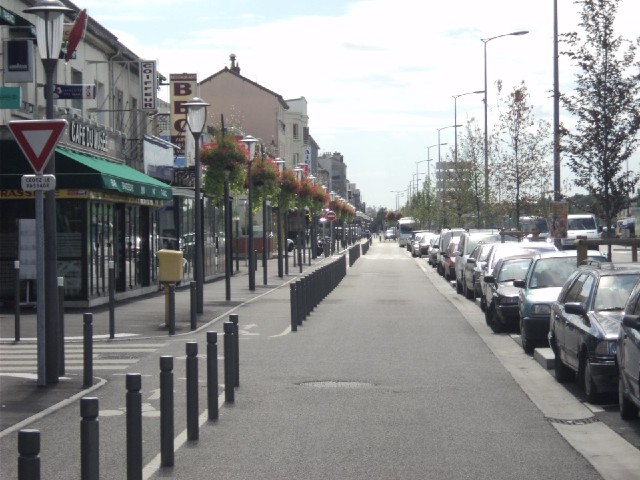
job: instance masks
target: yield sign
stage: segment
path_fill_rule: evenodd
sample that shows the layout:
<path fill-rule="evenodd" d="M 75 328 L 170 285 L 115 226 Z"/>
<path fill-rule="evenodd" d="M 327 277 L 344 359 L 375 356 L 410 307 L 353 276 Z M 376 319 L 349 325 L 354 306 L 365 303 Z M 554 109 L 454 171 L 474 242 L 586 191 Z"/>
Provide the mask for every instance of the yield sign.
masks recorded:
<path fill-rule="evenodd" d="M 9 127 L 18 144 L 30 163 L 35 173 L 41 173 L 46 165 L 67 124 L 66 120 L 45 120 L 9 121 Z"/>

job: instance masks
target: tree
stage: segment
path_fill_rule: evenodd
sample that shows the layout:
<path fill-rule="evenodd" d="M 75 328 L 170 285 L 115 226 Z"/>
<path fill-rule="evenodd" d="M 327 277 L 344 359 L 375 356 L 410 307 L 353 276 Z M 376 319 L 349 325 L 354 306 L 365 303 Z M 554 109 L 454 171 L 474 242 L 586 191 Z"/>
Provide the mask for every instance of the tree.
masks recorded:
<path fill-rule="evenodd" d="M 629 195 L 633 192 L 639 176 L 622 170 L 623 163 L 628 159 L 637 146 L 636 134 L 640 125 L 640 76 L 638 72 L 639 63 L 635 61 L 636 45 L 614 34 L 614 22 L 619 0 L 580 0 L 573 3 L 582 6 L 580 27 L 584 30 L 584 39 L 576 32 L 563 34 L 560 40 L 570 48 L 562 53 L 570 58 L 577 68 L 575 92 L 561 95 L 562 104 L 577 120 L 573 129 L 564 128 L 562 132 L 562 147 L 570 168 L 576 177 L 576 185 L 585 188 L 596 202 L 595 208 L 601 212 L 610 232 L 615 214 L 627 205 Z M 640 37 L 635 42 L 640 43 Z"/>
<path fill-rule="evenodd" d="M 483 133 L 473 118 L 467 122 L 465 129 L 465 134 L 461 136 L 458 149 L 458 158 L 466 168 L 464 170 L 465 174 L 464 178 L 468 183 L 467 187 L 461 186 L 465 191 L 458 190 L 458 194 L 465 194 L 465 199 L 464 203 L 467 212 L 474 212 L 476 219 L 476 225 L 479 229 L 481 225 L 481 204 L 484 197 L 484 163 L 483 165 L 484 140 Z"/>
<path fill-rule="evenodd" d="M 548 122 L 542 120 L 536 121 L 533 112 L 533 106 L 528 103 L 529 97 L 525 83 L 521 82 L 519 86 L 514 88 L 507 96 L 499 98 L 500 104 L 507 108 L 501 114 L 498 128 L 497 157 L 497 170 L 494 175 L 500 176 L 502 200 L 511 204 L 515 209 L 516 228 L 520 229 L 519 220 L 524 206 L 533 206 L 539 198 L 549 173 L 548 162 L 546 158 L 552 148 L 549 139 L 550 126 Z"/>

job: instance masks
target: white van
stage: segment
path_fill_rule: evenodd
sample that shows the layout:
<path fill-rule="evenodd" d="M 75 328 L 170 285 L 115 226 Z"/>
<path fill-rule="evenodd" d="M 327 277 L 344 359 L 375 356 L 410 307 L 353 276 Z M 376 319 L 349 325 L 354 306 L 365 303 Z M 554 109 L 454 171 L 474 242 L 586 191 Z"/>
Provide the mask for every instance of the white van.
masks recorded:
<path fill-rule="evenodd" d="M 585 236 L 589 239 L 599 239 L 603 227 L 599 227 L 595 215 L 591 214 L 569 214 L 567 224 L 567 237 L 562 239 L 561 242 L 563 248 L 575 248 L 575 241 L 577 236 Z"/>

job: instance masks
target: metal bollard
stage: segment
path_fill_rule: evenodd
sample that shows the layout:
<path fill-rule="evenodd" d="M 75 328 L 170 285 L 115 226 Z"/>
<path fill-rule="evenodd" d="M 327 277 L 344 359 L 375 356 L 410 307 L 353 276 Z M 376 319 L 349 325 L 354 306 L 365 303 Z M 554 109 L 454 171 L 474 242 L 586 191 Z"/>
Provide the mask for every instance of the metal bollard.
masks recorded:
<path fill-rule="evenodd" d="M 168 300 L 169 306 L 169 335 L 175 335 L 175 283 L 168 283 L 169 291 L 169 296 Z"/>
<path fill-rule="evenodd" d="M 64 277 L 57 277 L 58 288 L 59 320 L 58 349 L 58 373 L 61 377 L 65 375 L 65 356 L 64 333 Z"/>
<path fill-rule="evenodd" d="M 18 461 L 18 480 L 40 480 L 40 435 L 39 430 L 27 429 L 23 429 L 18 431 L 18 450 L 19 454 Z"/>
<path fill-rule="evenodd" d="M 113 260 L 108 262 L 109 275 L 108 279 L 109 301 L 109 335 L 110 339 L 115 339 L 115 264 Z"/>
<path fill-rule="evenodd" d="M 195 330 L 197 327 L 197 282 L 191 280 L 190 285 L 190 326 L 191 330 Z"/>
<path fill-rule="evenodd" d="M 217 332 L 213 331 L 209 331 L 206 336 L 207 340 L 207 398 L 208 420 L 216 420 L 219 418 L 218 399 L 218 372 L 217 349 Z"/>
<path fill-rule="evenodd" d="M 291 331 L 293 332 L 297 331 L 297 301 L 296 282 L 292 282 L 290 285 L 290 309 Z"/>
<path fill-rule="evenodd" d="M 234 403 L 234 384 L 235 376 L 233 362 L 234 364 L 233 355 L 233 346 L 232 342 L 233 324 L 230 322 L 224 322 L 223 326 L 224 336 L 223 346 L 224 352 L 224 365 L 225 387 L 225 403 Z"/>
<path fill-rule="evenodd" d="M 98 398 L 94 397 L 83 397 L 80 402 L 81 420 L 80 436 L 81 452 L 81 480 L 99 480 L 99 424 L 98 419 L 99 407 Z"/>
<path fill-rule="evenodd" d="M 20 261 L 16 260 L 14 263 L 15 276 L 14 305 L 14 336 L 15 342 L 19 342 L 21 334 L 20 333 L 20 316 L 21 312 L 20 305 Z"/>
<path fill-rule="evenodd" d="M 234 352 L 233 351 L 234 367 L 234 386 L 238 388 L 240 384 L 239 381 L 239 329 L 238 325 L 239 321 L 239 317 L 238 314 L 230 314 L 229 319 L 234 326 L 234 329 L 232 333 Z"/>
<path fill-rule="evenodd" d="M 174 466 L 174 403 L 173 390 L 174 386 L 173 373 L 173 356 L 160 356 L 160 430 L 161 458 L 161 466 Z"/>
<path fill-rule="evenodd" d="M 87 388 L 93 385 L 93 329 L 92 320 L 93 316 L 92 313 L 85 313 L 83 316 L 83 387 Z"/>
<path fill-rule="evenodd" d="M 142 452 L 142 418 L 141 383 L 141 374 L 137 373 L 128 373 L 126 376 L 126 437 L 127 459 L 127 480 L 142 480 Z"/>
<path fill-rule="evenodd" d="M 198 417 L 199 409 L 198 386 L 198 346 L 197 342 L 186 342 L 186 401 L 187 435 L 187 439 L 194 441 L 199 439 L 199 428 Z"/>

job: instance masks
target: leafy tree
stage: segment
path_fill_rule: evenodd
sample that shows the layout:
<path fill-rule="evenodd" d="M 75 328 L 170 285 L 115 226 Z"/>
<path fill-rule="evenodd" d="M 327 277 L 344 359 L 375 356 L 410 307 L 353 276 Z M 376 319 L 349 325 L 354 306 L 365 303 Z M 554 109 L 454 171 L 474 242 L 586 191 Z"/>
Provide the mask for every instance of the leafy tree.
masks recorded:
<path fill-rule="evenodd" d="M 636 134 L 640 126 L 640 76 L 638 72 L 639 63 L 635 61 L 636 45 L 614 34 L 614 23 L 619 0 L 580 0 L 573 3 L 582 6 L 580 27 L 584 30 L 584 38 L 576 32 L 563 34 L 560 39 L 569 49 L 562 53 L 569 57 L 577 68 L 575 92 L 561 95 L 562 104 L 577 120 L 574 129 L 563 129 L 563 150 L 568 159 L 568 163 L 576 178 L 576 185 L 585 188 L 595 201 L 594 209 L 601 211 L 608 227 L 612 227 L 614 216 L 627 205 L 628 199 L 639 179 L 638 175 L 623 171 L 623 163 L 630 157 L 637 145 Z M 635 42 L 640 43 L 640 37 Z"/>
<path fill-rule="evenodd" d="M 475 223 L 478 228 L 481 226 L 481 206 L 484 195 L 484 139 L 483 132 L 472 117 L 467 123 L 465 128 L 465 132 L 458 143 L 458 159 L 464 166 L 464 177 L 460 176 L 467 184 L 459 186 L 465 190 L 463 191 L 458 190 L 458 194 L 464 196 L 459 203 L 464 204 L 468 217 L 472 211 L 475 216 Z"/>
<path fill-rule="evenodd" d="M 536 120 L 533 114 L 533 106 L 528 103 L 529 97 L 525 83 L 521 82 L 519 86 L 513 89 L 507 96 L 499 98 L 500 104 L 507 108 L 500 115 L 498 130 L 497 155 L 497 169 L 494 169 L 494 176 L 498 176 L 501 184 L 500 191 L 502 197 L 500 200 L 511 203 L 515 210 L 514 214 L 515 226 L 519 228 L 519 220 L 523 207 L 535 204 L 540 197 L 541 190 L 549 174 L 548 163 L 546 158 L 550 151 L 551 145 L 549 140 L 550 126 L 546 121 Z"/>

